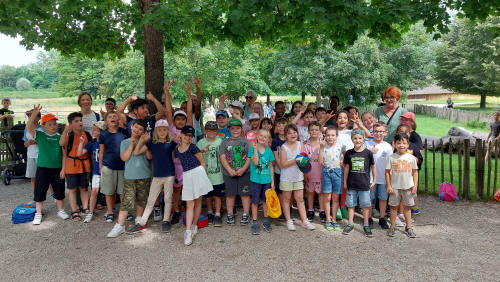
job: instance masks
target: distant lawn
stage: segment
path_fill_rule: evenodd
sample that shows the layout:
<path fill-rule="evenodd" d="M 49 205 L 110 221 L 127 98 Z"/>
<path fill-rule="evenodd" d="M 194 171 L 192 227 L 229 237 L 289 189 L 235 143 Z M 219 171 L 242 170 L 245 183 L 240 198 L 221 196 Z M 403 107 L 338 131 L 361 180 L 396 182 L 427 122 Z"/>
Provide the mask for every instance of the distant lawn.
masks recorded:
<path fill-rule="evenodd" d="M 17 98 L 23 99 L 28 98 L 56 98 L 60 97 L 58 93 L 58 92 L 55 91 L 51 89 L 36 89 L 28 91 L 9 91 L 1 90 L 0 88 L 0 98 L 4 98 L 7 97 L 12 99 Z"/>
<path fill-rule="evenodd" d="M 489 132 L 489 129 L 486 127 L 476 128 L 463 123 L 458 123 L 447 120 L 425 115 L 417 114 L 416 117 L 417 128 L 417 132 L 422 135 L 437 136 L 439 137 L 446 136 L 448 132 L 451 127 L 462 127 L 466 129 L 474 132 L 475 131 Z"/>
<path fill-rule="evenodd" d="M 488 103 L 487 101 L 485 108 L 481 108 L 479 107 L 479 103 L 475 104 L 465 105 L 459 105 L 453 108 L 457 109 L 475 112 L 480 112 L 482 113 L 491 114 L 496 111 L 499 105 L 498 103 Z"/>

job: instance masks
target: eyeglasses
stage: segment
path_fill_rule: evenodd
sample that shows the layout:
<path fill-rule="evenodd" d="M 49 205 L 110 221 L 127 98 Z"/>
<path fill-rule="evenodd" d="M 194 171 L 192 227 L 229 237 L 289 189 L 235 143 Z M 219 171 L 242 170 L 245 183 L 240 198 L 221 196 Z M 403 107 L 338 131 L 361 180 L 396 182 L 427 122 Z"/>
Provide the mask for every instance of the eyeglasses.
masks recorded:
<path fill-rule="evenodd" d="M 396 100 L 396 98 L 391 96 L 386 96 L 382 98 L 385 100 Z"/>
<path fill-rule="evenodd" d="M 378 134 L 384 133 L 387 131 L 373 131 L 373 133 Z"/>
<path fill-rule="evenodd" d="M 247 96 L 244 98 L 249 99 L 253 99 L 253 96 Z"/>

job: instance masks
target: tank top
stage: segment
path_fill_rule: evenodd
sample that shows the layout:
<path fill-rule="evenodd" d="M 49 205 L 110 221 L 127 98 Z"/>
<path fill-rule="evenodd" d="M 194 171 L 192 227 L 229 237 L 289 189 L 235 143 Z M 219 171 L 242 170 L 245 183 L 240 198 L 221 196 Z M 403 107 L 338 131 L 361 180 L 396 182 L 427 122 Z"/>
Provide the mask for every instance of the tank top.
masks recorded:
<path fill-rule="evenodd" d="M 282 168 L 281 171 L 280 177 L 280 181 L 285 182 L 294 182 L 303 181 L 303 173 L 301 172 L 296 164 L 286 168 Z M 301 153 L 301 143 L 297 141 L 297 145 L 295 150 L 291 151 L 284 143 L 282 146 L 286 153 L 287 159 L 285 160 L 289 161 L 296 158 L 297 155 Z"/>

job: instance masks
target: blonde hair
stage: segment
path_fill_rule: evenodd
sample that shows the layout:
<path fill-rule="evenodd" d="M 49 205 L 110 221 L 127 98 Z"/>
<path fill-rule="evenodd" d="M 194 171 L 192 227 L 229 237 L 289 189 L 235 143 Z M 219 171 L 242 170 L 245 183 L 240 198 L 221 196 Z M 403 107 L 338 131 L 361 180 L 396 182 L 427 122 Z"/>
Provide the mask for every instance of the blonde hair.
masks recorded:
<path fill-rule="evenodd" d="M 153 132 L 153 137 L 152 142 L 153 144 L 157 144 L 157 143 L 161 142 L 157 132 L 157 128 L 156 126 Z M 167 134 L 165 142 L 168 143 L 170 143 L 172 140 L 171 133 L 167 126 Z"/>

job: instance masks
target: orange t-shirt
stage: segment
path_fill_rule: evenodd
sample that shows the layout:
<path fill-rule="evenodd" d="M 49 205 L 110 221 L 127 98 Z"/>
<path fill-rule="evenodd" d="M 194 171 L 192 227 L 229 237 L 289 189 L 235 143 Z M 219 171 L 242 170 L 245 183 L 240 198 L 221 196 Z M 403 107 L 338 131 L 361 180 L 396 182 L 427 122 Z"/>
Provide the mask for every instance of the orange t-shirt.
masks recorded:
<path fill-rule="evenodd" d="M 71 152 L 66 154 L 65 169 L 65 174 L 78 174 L 86 172 L 90 172 L 91 166 L 88 152 L 80 157 L 79 158 L 83 160 L 73 159 L 78 157 L 77 152 L 80 141 L 80 137 L 83 136 L 85 140 L 83 144 L 85 146 L 89 141 L 84 131 L 80 134 L 73 133 L 74 135 L 73 144 Z M 66 136 L 65 144 L 65 148 L 68 148 L 69 136 Z"/>

